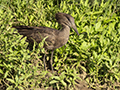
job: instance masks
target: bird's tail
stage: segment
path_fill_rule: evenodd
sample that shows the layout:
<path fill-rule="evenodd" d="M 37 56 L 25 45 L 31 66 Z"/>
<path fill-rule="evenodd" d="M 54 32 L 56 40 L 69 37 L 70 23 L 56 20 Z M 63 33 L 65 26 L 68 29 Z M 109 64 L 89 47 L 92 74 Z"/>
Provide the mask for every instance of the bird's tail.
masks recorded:
<path fill-rule="evenodd" d="M 12 26 L 12 28 L 16 28 L 17 29 L 19 34 L 22 35 L 26 35 L 24 36 L 30 35 L 31 31 L 33 28 L 32 28 L 28 26 Z"/>

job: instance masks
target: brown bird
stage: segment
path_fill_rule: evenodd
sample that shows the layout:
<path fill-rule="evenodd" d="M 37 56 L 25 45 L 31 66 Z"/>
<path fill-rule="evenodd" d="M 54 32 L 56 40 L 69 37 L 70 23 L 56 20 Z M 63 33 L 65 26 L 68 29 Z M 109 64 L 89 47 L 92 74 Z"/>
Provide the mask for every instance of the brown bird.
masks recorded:
<path fill-rule="evenodd" d="M 53 53 L 55 49 L 61 47 L 66 44 L 69 38 L 70 31 L 70 27 L 74 29 L 74 30 L 78 35 L 79 37 L 79 34 L 77 30 L 76 26 L 74 22 L 74 18 L 71 15 L 63 13 L 57 13 L 55 17 L 58 23 L 62 25 L 62 29 L 60 30 L 53 29 L 48 27 L 43 27 L 39 26 L 41 27 L 27 26 L 14 26 L 12 27 L 18 29 L 18 32 L 20 35 L 27 36 L 27 41 L 28 39 L 29 43 L 34 43 L 34 39 L 37 43 L 40 43 L 46 36 L 47 38 L 45 40 L 46 43 L 44 45 L 45 50 L 50 50 L 52 51 L 51 55 L 51 59 L 50 61 L 52 72 L 53 72 L 52 60 L 53 58 Z M 45 57 L 47 55 L 45 54 L 43 59 L 44 63 L 44 67 L 46 71 Z"/>

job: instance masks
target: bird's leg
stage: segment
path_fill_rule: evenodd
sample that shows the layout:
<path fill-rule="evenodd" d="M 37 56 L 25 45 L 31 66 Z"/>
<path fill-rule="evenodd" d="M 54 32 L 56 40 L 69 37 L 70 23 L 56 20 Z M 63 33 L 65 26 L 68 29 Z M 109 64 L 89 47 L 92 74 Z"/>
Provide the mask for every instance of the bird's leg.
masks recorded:
<path fill-rule="evenodd" d="M 52 74 L 54 72 L 53 69 L 52 63 L 53 61 L 53 56 L 54 50 L 52 50 L 50 63 L 51 64 Z"/>
<path fill-rule="evenodd" d="M 43 60 L 44 64 L 44 69 L 46 70 L 45 58 L 46 54 L 45 52 Z"/>

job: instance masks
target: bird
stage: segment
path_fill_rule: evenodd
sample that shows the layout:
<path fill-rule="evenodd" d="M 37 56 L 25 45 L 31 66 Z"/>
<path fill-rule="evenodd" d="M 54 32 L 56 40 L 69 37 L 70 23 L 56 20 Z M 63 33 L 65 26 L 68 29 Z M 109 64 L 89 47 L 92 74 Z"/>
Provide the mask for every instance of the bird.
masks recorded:
<path fill-rule="evenodd" d="M 53 56 L 54 50 L 63 46 L 68 42 L 69 37 L 71 28 L 75 29 L 73 30 L 77 33 L 78 37 L 79 35 L 77 28 L 75 24 L 74 18 L 71 15 L 64 13 L 59 12 L 55 14 L 56 21 L 60 24 L 61 24 L 62 28 L 61 30 L 54 29 L 49 27 L 39 26 L 12 26 L 12 28 L 16 28 L 18 31 L 18 33 L 24 37 L 26 36 L 29 43 L 34 43 L 34 39 L 37 43 L 39 43 L 45 38 L 46 38 L 45 40 L 46 44 L 45 42 L 44 44 L 43 48 L 44 47 L 46 51 L 49 50 L 51 51 L 51 57 L 50 62 L 52 73 L 54 72 L 52 64 L 53 62 Z M 44 68 L 46 71 L 46 67 L 45 60 L 46 54 L 45 52 L 43 59 L 44 64 Z"/>

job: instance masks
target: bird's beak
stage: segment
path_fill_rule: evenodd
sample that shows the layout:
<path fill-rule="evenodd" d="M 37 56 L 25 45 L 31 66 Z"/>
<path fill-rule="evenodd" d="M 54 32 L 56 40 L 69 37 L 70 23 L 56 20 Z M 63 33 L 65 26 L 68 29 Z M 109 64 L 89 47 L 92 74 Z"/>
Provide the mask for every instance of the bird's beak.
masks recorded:
<path fill-rule="evenodd" d="M 74 23 L 72 27 L 79 37 L 79 34 L 77 28 L 75 24 Z"/>

